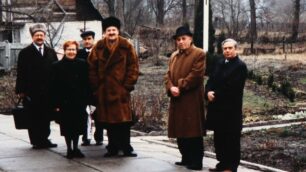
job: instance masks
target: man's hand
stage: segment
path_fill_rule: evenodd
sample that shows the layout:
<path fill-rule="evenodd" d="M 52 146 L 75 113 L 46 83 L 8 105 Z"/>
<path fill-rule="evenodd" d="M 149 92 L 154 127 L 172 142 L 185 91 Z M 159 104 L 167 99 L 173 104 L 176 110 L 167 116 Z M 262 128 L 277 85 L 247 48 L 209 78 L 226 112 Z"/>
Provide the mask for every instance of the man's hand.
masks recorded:
<path fill-rule="evenodd" d="M 17 95 L 19 98 L 23 99 L 25 97 L 25 93 L 21 93 Z"/>
<path fill-rule="evenodd" d="M 178 87 L 174 87 L 174 86 L 170 88 L 171 93 L 174 97 L 178 97 L 180 95 L 180 91 Z"/>
<path fill-rule="evenodd" d="M 208 101 L 210 102 L 214 101 L 215 97 L 214 94 L 216 93 L 214 91 L 210 91 L 207 93 Z"/>

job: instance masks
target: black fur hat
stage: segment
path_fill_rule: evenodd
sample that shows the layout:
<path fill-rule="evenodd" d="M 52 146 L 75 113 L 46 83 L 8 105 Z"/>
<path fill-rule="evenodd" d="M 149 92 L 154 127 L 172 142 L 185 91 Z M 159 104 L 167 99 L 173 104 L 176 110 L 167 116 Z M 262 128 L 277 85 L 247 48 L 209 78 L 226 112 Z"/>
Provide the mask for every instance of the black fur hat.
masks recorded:
<path fill-rule="evenodd" d="M 118 30 L 120 30 L 121 24 L 119 19 L 115 17 L 111 16 L 107 18 L 105 18 L 102 22 L 103 28 L 103 32 L 105 32 L 105 31 L 108 27 L 113 26 L 118 28 Z"/>

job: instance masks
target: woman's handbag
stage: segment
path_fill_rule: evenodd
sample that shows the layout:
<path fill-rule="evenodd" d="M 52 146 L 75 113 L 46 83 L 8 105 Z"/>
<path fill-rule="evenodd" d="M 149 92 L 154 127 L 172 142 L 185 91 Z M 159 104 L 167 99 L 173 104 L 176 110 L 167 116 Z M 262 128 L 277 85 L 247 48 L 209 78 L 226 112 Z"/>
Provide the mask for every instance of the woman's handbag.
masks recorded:
<path fill-rule="evenodd" d="M 18 129 L 28 129 L 30 125 L 30 122 L 29 111 L 23 104 L 23 99 L 21 98 L 19 98 L 17 103 L 15 107 L 15 108 L 12 109 L 12 113 L 14 118 L 15 128 Z"/>

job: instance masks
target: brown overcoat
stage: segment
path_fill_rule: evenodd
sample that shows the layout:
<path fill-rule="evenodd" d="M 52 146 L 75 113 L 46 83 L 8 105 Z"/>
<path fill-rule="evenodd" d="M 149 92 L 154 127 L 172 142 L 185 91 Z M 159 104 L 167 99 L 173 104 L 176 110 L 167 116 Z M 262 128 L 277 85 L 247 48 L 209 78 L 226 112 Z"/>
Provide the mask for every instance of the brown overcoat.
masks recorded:
<path fill-rule="evenodd" d="M 176 51 L 172 54 L 169 63 L 169 69 L 166 75 L 165 80 L 166 88 L 167 92 L 170 97 L 169 117 L 168 124 L 168 136 L 172 138 L 184 138 L 197 137 L 205 135 L 204 122 L 205 122 L 204 105 L 204 84 L 203 86 L 205 67 L 205 54 L 202 49 L 196 47 L 192 45 L 191 47 L 182 52 Z M 173 86 L 177 86 L 180 90 L 180 94 L 179 97 L 173 97 L 170 92 L 170 88 Z"/>
<path fill-rule="evenodd" d="M 106 45 L 106 39 L 99 40 L 93 48 L 88 58 L 89 68 L 89 79 L 93 90 L 97 100 L 97 119 L 98 121 L 112 124 L 117 123 L 128 122 L 132 120 L 131 114 L 130 103 L 130 92 L 133 90 L 138 78 L 139 73 L 139 69 L 138 58 L 132 45 L 124 38 L 119 36 L 119 41 L 118 45 L 111 55 Z"/>

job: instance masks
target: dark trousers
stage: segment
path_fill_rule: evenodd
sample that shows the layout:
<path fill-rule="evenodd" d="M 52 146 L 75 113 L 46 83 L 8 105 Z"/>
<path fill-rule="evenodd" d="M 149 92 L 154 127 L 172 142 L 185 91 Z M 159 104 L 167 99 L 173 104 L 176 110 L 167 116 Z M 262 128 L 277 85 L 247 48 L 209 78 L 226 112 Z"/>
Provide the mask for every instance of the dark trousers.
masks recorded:
<path fill-rule="evenodd" d="M 214 141 L 215 151 L 217 159 L 219 162 L 216 167 L 220 169 L 229 169 L 233 171 L 233 172 L 237 171 L 240 161 L 240 141 L 241 133 L 240 131 L 234 132 L 222 132 L 214 131 Z"/>
<path fill-rule="evenodd" d="M 29 137 L 30 141 L 31 144 L 37 146 L 48 144 L 50 142 L 48 139 L 48 138 L 50 134 L 50 121 L 48 120 L 41 120 L 33 119 L 35 120 L 31 121 L 31 125 L 28 130 Z"/>
<path fill-rule="evenodd" d="M 202 166 L 202 162 L 204 154 L 204 150 L 203 139 L 202 137 L 195 137 L 193 138 L 177 138 L 177 142 L 179 150 L 182 156 L 182 162 L 187 164 L 188 165 L 198 165 Z"/>
<path fill-rule="evenodd" d="M 108 124 L 107 128 L 108 144 L 107 148 L 108 152 L 113 153 L 118 153 L 119 150 L 121 150 L 126 154 L 130 153 L 134 150 L 133 149 L 130 143 L 130 131 L 131 125 L 128 123 L 122 123 L 118 124 Z"/>
<path fill-rule="evenodd" d="M 101 123 L 95 120 L 94 122 L 95 126 L 94 138 L 97 143 L 99 142 L 103 142 L 103 127 Z M 88 132 L 87 128 L 89 127 L 86 123 L 86 129 L 82 137 L 82 141 L 85 142 L 90 142 L 90 140 L 88 140 Z"/>
<path fill-rule="evenodd" d="M 103 142 L 103 128 L 104 128 L 102 124 L 100 122 L 96 121 L 95 122 L 95 127 L 94 138 L 97 143 L 99 142 Z"/>

